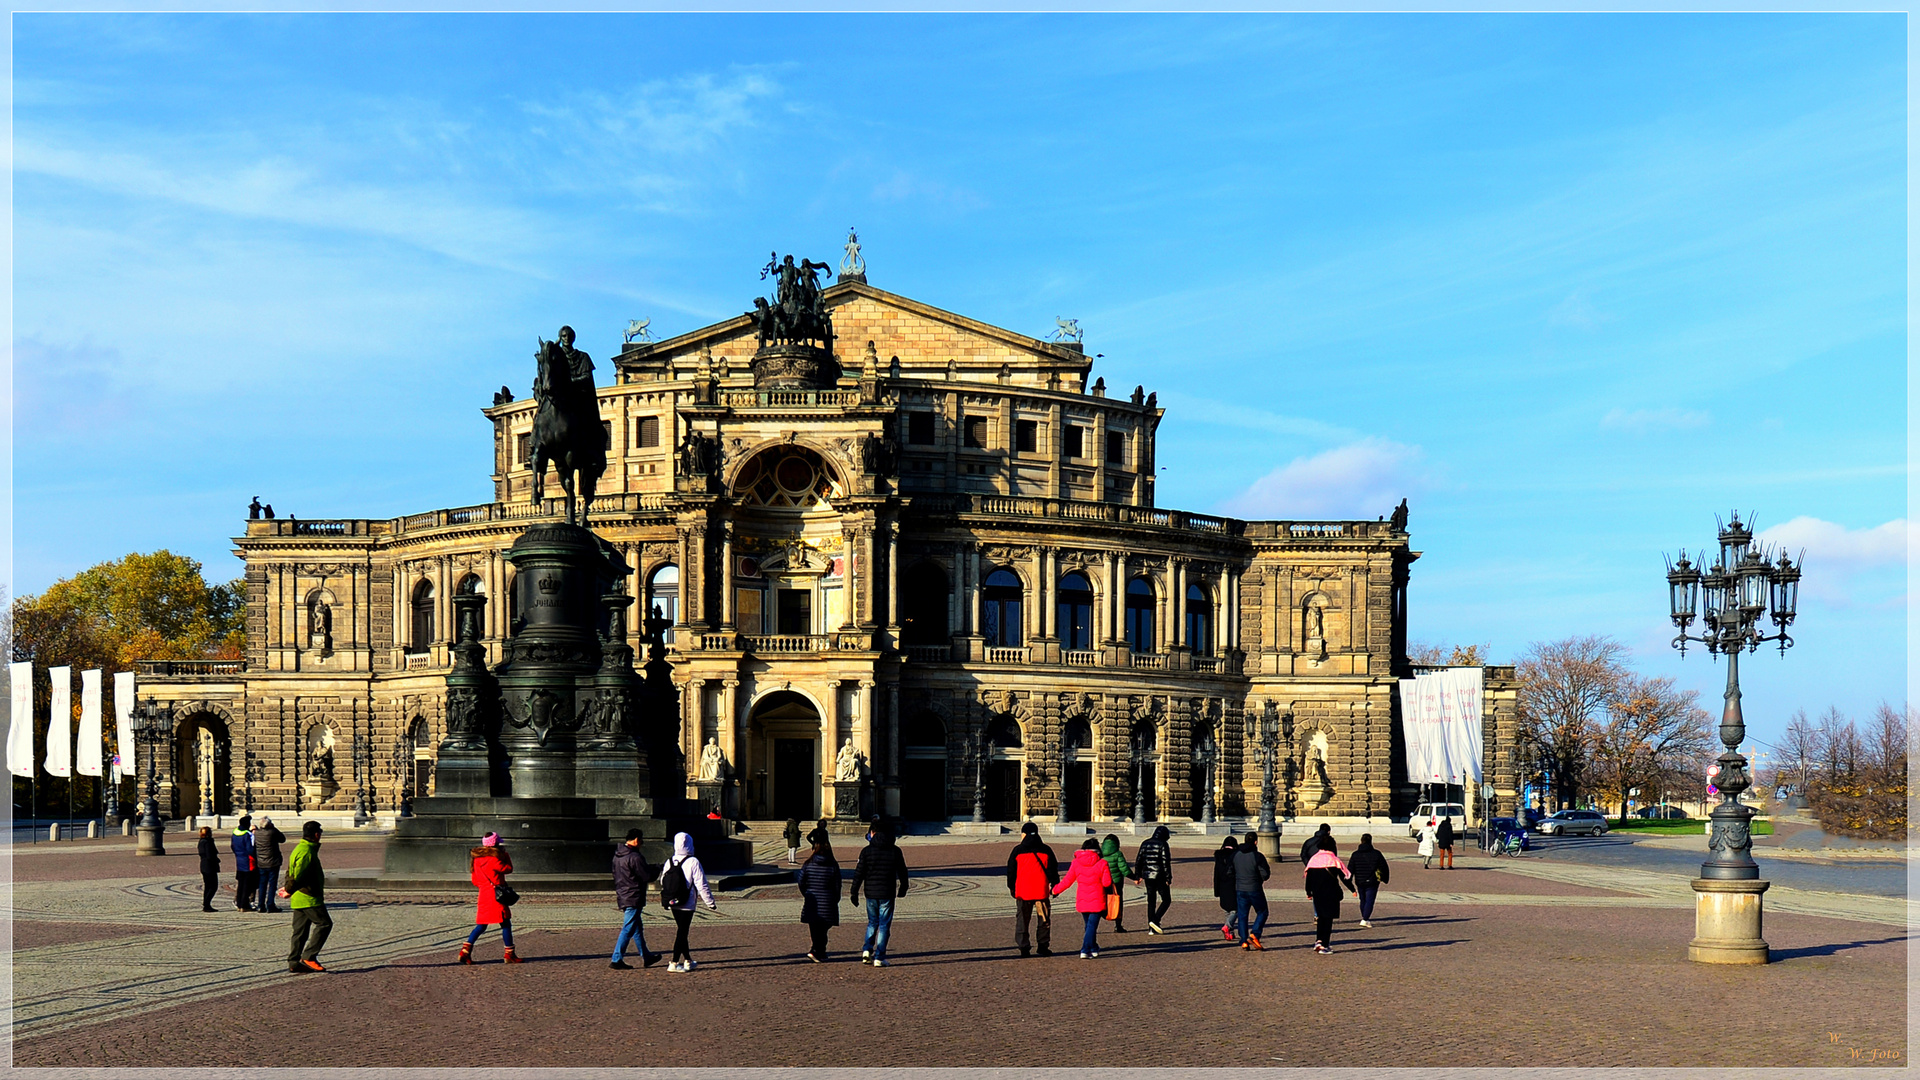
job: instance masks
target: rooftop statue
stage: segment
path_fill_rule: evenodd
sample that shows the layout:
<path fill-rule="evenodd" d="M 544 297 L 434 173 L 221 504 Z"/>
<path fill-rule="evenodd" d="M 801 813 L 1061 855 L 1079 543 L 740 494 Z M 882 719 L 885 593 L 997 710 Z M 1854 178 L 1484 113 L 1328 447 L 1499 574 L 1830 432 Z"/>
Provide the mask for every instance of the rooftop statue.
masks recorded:
<path fill-rule="evenodd" d="M 630 344 L 637 341 L 643 343 L 651 343 L 652 339 L 649 330 L 650 318 L 630 320 L 628 328 L 623 332 L 623 344 Z"/>
<path fill-rule="evenodd" d="M 855 230 L 850 227 L 840 268 L 840 280 L 850 280 L 865 281 L 865 264 L 861 254 L 861 247 Z"/>
<path fill-rule="evenodd" d="M 1056 317 L 1057 328 L 1051 337 L 1053 341 L 1063 343 L 1083 343 L 1083 332 L 1076 319 Z"/>
<path fill-rule="evenodd" d="M 821 343 L 830 346 L 831 338 L 830 322 L 823 303 L 817 274 L 830 268 L 829 264 L 803 259 L 796 263 L 790 254 L 782 258 L 775 254 L 761 273 L 762 280 L 772 276 L 776 283 L 775 295 L 771 302 L 764 298 L 755 298 L 755 310 L 749 314 L 754 320 L 762 349 L 776 345 Z"/>
<path fill-rule="evenodd" d="M 554 463 L 566 499 L 565 520 L 586 527 L 596 483 L 606 467 L 607 435 L 600 419 L 595 392 L 592 362 L 588 354 L 573 347 L 575 336 L 571 326 L 562 326 L 555 341 L 540 340 L 537 356 L 538 370 L 533 390 L 537 404 L 531 438 L 532 500 L 537 505 L 544 496 L 544 476 L 547 463 Z M 576 475 L 580 499 L 576 516 Z"/>

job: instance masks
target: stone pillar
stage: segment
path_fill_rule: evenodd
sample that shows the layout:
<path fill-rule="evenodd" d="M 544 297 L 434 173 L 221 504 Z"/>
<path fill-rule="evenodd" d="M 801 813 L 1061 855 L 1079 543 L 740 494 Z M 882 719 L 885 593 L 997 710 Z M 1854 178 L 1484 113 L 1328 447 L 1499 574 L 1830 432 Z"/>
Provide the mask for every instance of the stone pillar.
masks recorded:
<path fill-rule="evenodd" d="M 737 737 L 738 733 L 736 695 L 739 684 L 738 680 L 729 678 L 722 681 L 718 713 L 716 718 L 717 736 L 727 761 L 738 776 L 744 768 Z"/>
<path fill-rule="evenodd" d="M 886 688 L 887 713 L 886 720 L 888 736 L 886 750 L 888 764 L 882 788 L 882 804 L 884 812 L 891 817 L 897 817 L 900 812 L 900 775 L 899 688 L 897 681 L 890 681 Z"/>
<path fill-rule="evenodd" d="M 889 521 L 881 523 L 880 528 L 884 530 L 887 555 L 886 625 L 894 644 L 897 644 L 899 623 L 898 608 L 898 545 L 899 528 L 897 523 Z"/>
<path fill-rule="evenodd" d="M 1769 961 L 1770 950 L 1763 937 L 1763 896 L 1771 882 L 1755 879 L 1699 879 L 1691 881 L 1696 897 L 1696 933 L 1688 947 L 1688 958 L 1695 962 L 1716 964 L 1763 965 Z"/>
<path fill-rule="evenodd" d="M 729 522 L 721 525 L 721 546 L 720 569 L 717 576 L 720 590 L 719 603 L 721 629 L 730 631 L 736 628 L 733 607 L 735 600 L 734 592 L 733 525 Z"/>
<path fill-rule="evenodd" d="M 955 544 L 952 563 L 953 570 L 950 583 L 949 612 L 949 636 L 957 636 L 966 632 L 967 589 L 966 584 L 966 571 L 967 553 L 965 544 Z"/>
<path fill-rule="evenodd" d="M 852 630 L 857 622 L 857 599 L 861 581 L 864 575 L 856 557 L 858 546 L 856 530 L 850 527 L 843 527 L 843 556 L 845 563 L 846 614 L 841 629 Z"/>

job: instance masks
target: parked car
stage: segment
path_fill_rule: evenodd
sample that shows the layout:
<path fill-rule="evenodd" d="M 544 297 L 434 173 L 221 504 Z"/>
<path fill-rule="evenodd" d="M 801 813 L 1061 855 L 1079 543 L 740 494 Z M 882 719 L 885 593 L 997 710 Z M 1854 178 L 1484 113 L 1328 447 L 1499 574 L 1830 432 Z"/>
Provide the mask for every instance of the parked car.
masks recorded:
<path fill-rule="evenodd" d="M 1426 802 L 1418 804 L 1416 810 L 1409 818 L 1409 835 L 1417 839 L 1426 822 L 1441 817 L 1451 818 L 1456 833 L 1464 832 L 1467 822 L 1463 804 Z"/>
<path fill-rule="evenodd" d="M 1582 833 L 1597 836 L 1606 834 L 1608 830 L 1607 818 L 1594 811 L 1569 809 L 1558 811 L 1541 820 L 1537 828 L 1543 835 L 1569 835 Z"/>
<path fill-rule="evenodd" d="M 1682 808 L 1674 806 L 1649 806 L 1634 810 L 1632 816 L 1644 819 L 1656 819 L 1685 820 L 1690 817 Z"/>

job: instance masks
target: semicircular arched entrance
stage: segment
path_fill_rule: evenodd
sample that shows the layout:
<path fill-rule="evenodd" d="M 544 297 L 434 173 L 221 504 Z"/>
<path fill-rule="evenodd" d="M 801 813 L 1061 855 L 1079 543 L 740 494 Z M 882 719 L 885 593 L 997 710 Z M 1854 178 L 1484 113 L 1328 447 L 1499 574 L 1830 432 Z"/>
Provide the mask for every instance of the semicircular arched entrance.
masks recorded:
<path fill-rule="evenodd" d="M 811 820 L 823 815 L 823 769 L 820 707 L 810 696 L 787 688 L 766 693 L 753 703 L 749 715 L 748 777 L 752 785 L 749 795 L 755 815 L 762 818 Z"/>

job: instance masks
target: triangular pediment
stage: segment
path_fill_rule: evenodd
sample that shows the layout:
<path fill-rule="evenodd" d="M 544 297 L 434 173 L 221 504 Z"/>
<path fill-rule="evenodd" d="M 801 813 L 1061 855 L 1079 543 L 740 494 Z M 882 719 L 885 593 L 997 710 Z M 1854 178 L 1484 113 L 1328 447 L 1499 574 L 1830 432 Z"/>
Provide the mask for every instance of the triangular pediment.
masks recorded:
<path fill-rule="evenodd" d="M 822 298 L 831 315 L 835 334 L 835 356 L 848 375 L 893 373 L 896 360 L 900 377 L 1041 385 L 1054 378 L 1075 381 L 1087 372 L 1090 363 L 1077 344 L 1063 344 L 1011 331 L 858 282 L 841 282 L 823 290 Z M 630 346 L 615 359 L 622 370 L 651 371 L 674 378 L 692 374 L 704 364 L 716 370 L 742 371 L 758 346 L 753 323 L 744 312 L 740 316 L 659 342 Z"/>

